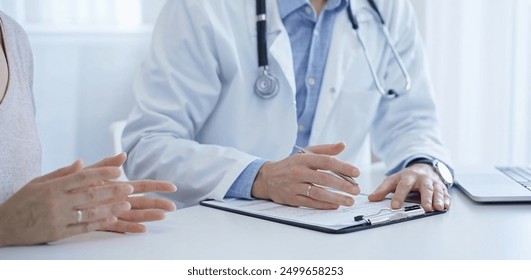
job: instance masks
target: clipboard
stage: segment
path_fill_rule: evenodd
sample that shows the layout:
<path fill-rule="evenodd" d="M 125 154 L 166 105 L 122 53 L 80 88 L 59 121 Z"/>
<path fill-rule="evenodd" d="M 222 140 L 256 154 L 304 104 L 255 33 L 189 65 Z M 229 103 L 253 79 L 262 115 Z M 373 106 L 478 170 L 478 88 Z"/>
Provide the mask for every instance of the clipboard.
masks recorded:
<path fill-rule="evenodd" d="M 295 207 L 277 204 L 271 201 L 261 200 L 227 199 L 222 201 L 210 200 L 205 200 L 199 203 L 204 206 L 261 219 L 331 234 L 338 234 L 354 232 L 408 221 L 445 213 L 446 211 L 437 211 L 426 213 L 418 203 L 409 202 L 405 202 L 402 208 L 394 210 L 389 207 L 390 203 L 390 198 L 379 202 L 368 202 L 368 196 L 363 193 L 355 197 L 355 204 L 350 207 L 341 206 L 338 210 L 320 210 L 301 207 Z"/>

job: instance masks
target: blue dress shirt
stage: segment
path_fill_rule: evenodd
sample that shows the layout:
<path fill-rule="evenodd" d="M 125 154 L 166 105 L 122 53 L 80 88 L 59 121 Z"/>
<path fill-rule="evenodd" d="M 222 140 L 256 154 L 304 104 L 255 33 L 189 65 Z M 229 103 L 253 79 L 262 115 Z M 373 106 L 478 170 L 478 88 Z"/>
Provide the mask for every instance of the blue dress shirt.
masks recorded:
<path fill-rule="evenodd" d="M 345 9 L 347 5 L 347 0 L 329 0 L 318 16 L 309 0 L 278 0 L 279 11 L 284 25 L 289 35 L 293 56 L 293 61 L 296 85 L 296 101 L 298 124 L 298 129 L 296 145 L 304 147 L 308 145 L 322 81 L 330 45 L 334 22 L 337 14 Z M 239 176 L 228 191 L 225 197 L 251 198 L 252 185 L 260 168 L 266 162 L 263 160 L 255 160 Z"/>

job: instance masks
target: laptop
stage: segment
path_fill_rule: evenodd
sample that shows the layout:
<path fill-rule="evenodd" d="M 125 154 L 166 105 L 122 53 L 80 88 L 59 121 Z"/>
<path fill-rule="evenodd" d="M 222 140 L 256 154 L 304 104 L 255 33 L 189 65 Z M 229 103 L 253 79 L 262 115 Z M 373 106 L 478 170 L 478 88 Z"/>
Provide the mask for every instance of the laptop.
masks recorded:
<path fill-rule="evenodd" d="M 531 167 L 521 167 L 492 167 L 491 169 L 479 171 L 468 171 L 461 174 L 457 173 L 456 178 L 457 186 L 461 189 L 473 200 L 479 202 L 531 202 Z"/>

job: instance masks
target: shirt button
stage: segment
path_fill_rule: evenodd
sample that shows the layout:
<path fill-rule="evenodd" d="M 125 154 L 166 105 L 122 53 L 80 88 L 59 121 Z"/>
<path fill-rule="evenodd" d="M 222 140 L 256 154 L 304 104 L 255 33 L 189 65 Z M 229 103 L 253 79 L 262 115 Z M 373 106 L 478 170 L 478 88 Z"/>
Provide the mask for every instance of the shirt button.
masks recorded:
<path fill-rule="evenodd" d="M 298 127 L 299 132 L 303 132 L 305 129 L 304 125 L 302 124 L 301 123 Z"/>
<path fill-rule="evenodd" d="M 308 80 L 308 84 L 311 86 L 314 86 L 316 82 L 314 78 L 312 77 L 311 76 Z"/>
<path fill-rule="evenodd" d="M 314 30 L 313 35 L 315 36 L 319 36 L 319 31 L 318 30 Z"/>
<path fill-rule="evenodd" d="M 312 8 L 308 6 L 307 7 L 306 5 L 305 10 L 307 14 L 311 14 L 312 12 Z"/>
<path fill-rule="evenodd" d="M 336 89 L 334 87 L 330 88 L 330 92 L 329 90 L 330 94 L 335 94 L 336 93 Z"/>

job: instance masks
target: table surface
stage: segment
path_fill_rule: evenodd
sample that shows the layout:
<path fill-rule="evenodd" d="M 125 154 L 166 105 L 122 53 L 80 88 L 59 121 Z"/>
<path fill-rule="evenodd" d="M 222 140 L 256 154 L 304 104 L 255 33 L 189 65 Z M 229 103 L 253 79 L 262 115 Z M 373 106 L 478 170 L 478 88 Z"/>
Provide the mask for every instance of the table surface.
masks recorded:
<path fill-rule="evenodd" d="M 94 232 L 73 237 L 46 245 L 0 248 L 0 259 L 171 259 L 175 260 L 220 259 L 230 260 L 239 259 L 388 259 L 531 259 L 531 203 L 481 204 L 474 202 L 454 187 L 450 192 L 452 196 L 452 207 L 447 213 L 410 221 L 347 234 L 328 234 L 231 213 L 202 206 L 195 206 L 168 213 L 165 220 L 148 224 L 149 232 L 144 234 L 121 234 L 105 232 Z"/>

